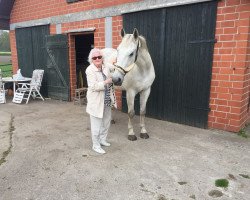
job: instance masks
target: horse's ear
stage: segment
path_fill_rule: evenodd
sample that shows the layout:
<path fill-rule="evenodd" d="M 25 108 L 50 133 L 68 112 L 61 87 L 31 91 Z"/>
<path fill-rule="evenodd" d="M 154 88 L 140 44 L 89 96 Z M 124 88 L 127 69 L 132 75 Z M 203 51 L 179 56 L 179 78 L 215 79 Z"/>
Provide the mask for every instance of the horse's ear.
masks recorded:
<path fill-rule="evenodd" d="M 125 35 L 126 34 L 124 29 L 121 29 L 121 36 L 124 37 Z"/>
<path fill-rule="evenodd" d="M 139 36 L 139 33 L 137 29 L 135 28 L 134 27 L 133 35 L 136 40 Z"/>

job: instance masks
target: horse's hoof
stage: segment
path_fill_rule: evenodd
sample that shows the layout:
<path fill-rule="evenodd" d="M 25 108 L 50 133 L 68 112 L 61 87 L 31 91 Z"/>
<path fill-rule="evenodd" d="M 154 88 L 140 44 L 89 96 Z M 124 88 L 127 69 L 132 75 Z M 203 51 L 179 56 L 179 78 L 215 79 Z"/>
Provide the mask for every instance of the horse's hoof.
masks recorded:
<path fill-rule="evenodd" d="M 134 135 L 128 135 L 128 140 L 133 141 L 137 140 L 137 137 Z"/>
<path fill-rule="evenodd" d="M 140 133 L 140 137 L 144 139 L 148 139 L 149 137 L 150 136 L 146 133 Z"/>

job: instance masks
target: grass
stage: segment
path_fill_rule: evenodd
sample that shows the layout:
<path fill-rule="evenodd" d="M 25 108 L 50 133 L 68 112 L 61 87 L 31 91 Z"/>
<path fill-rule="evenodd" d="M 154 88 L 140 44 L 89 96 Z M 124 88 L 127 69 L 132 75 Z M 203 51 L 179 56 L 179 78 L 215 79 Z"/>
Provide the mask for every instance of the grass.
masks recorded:
<path fill-rule="evenodd" d="M 241 129 L 238 133 L 237 135 L 245 138 L 248 138 L 248 134 L 247 136 L 246 131 L 245 129 Z"/>
<path fill-rule="evenodd" d="M 13 147 L 12 140 L 13 133 L 15 129 L 14 124 L 13 126 L 14 121 L 14 117 L 11 113 L 11 118 L 9 124 L 9 131 L 8 129 L 9 135 L 9 146 L 7 150 L 3 152 L 2 157 L 0 159 L 0 165 L 4 163 L 5 161 L 6 163 L 6 158 L 11 151 L 12 147 Z"/>
<path fill-rule="evenodd" d="M 221 187 L 225 188 L 228 187 L 229 183 L 230 182 L 226 179 L 217 179 L 215 182 L 215 186 L 217 187 Z"/>
<path fill-rule="evenodd" d="M 11 52 L 0 52 L 0 56 L 10 56 L 11 54 Z"/>
<path fill-rule="evenodd" d="M 10 64 L 0 64 L 0 68 L 2 72 L 3 76 L 4 77 L 8 77 L 12 76 L 12 65 Z"/>

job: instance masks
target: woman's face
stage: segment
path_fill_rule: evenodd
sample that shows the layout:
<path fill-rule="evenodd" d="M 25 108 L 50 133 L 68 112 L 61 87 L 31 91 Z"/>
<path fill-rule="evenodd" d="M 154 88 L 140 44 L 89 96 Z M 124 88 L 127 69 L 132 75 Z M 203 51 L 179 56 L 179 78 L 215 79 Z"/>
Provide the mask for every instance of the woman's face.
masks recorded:
<path fill-rule="evenodd" d="M 101 56 L 100 52 L 94 52 L 92 55 L 92 61 L 94 65 L 98 68 L 101 68 L 103 61 L 102 54 Z"/>

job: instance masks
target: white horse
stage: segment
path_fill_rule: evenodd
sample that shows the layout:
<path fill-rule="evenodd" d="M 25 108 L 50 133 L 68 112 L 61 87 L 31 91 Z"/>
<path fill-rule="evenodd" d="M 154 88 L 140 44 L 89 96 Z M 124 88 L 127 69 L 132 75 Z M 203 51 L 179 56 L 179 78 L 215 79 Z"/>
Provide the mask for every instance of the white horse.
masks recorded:
<path fill-rule="evenodd" d="M 115 70 L 112 76 L 112 79 L 115 85 L 122 86 L 126 91 L 126 96 L 128 108 L 128 117 L 129 115 L 128 128 L 129 129 L 128 138 L 129 140 L 133 141 L 137 139 L 134 132 L 133 127 L 131 120 L 135 114 L 134 107 L 134 99 L 137 93 L 141 94 L 140 95 L 140 124 L 141 130 L 140 137 L 145 139 L 149 138 L 145 126 L 145 122 L 146 104 L 151 90 L 151 86 L 155 78 L 155 73 L 153 63 L 147 47 L 146 41 L 144 37 L 140 36 L 137 29 L 134 29 L 133 34 L 125 34 L 125 32 L 122 28 L 121 32 L 122 40 L 117 49 L 117 62 L 115 65 Z"/>

